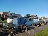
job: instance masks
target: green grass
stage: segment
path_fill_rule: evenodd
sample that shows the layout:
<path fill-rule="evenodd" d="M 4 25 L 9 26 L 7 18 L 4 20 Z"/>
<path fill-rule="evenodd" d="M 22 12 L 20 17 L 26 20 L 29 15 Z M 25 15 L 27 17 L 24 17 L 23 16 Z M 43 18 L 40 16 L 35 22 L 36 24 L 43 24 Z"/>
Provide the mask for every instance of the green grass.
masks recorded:
<path fill-rule="evenodd" d="M 40 32 L 34 35 L 35 36 L 48 36 L 48 28 L 43 29 L 41 32 Z"/>

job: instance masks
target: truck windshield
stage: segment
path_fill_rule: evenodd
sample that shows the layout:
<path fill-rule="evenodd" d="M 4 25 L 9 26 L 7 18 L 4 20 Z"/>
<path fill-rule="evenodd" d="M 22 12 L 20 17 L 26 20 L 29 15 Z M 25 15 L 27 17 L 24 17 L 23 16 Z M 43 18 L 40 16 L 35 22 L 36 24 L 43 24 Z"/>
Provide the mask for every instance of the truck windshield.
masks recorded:
<path fill-rule="evenodd" d="M 39 19 L 33 19 L 34 23 L 36 21 L 39 21 Z"/>

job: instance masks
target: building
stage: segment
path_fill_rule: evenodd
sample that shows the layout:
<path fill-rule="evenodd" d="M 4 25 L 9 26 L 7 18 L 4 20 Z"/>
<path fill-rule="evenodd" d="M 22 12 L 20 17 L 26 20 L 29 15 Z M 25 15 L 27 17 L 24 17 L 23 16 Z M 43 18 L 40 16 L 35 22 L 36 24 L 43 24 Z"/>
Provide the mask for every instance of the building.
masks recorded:
<path fill-rule="evenodd" d="M 35 19 L 33 18 L 38 18 L 38 16 L 36 15 L 32 15 L 28 18 Z"/>
<path fill-rule="evenodd" d="M 23 17 L 19 14 L 16 14 L 12 15 L 12 18 L 21 17 Z"/>
<path fill-rule="evenodd" d="M 8 15 L 9 15 L 10 12 L 0 12 L 0 18 L 3 17 L 4 19 L 5 20 L 6 20 Z"/>
<path fill-rule="evenodd" d="M 8 14 L 9 16 L 9 12 L 3 12 L 3 16 L 6 21 Z"/>
<path fill-rule="evenodd" d="M 3 12 L 0 12 L 0 17 L 2 17 Z"/>
<path fill-rule="evenodd" d="M 8 13 L 10 14 L 6 17 L 11 18 L 12 18 L 13 15 L 15 15 L 15 13 Z"/>
<path fill-rule="evenodd" d="M 3 13 L 3 12 L 0 12 L 0 21 Z"/>

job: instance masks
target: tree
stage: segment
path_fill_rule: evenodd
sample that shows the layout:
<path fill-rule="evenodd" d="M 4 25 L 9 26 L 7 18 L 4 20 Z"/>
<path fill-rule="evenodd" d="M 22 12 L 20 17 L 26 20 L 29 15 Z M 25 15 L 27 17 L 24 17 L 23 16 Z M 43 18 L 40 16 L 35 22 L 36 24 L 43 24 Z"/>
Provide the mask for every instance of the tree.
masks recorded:
<path fill-rule="evenodd" d="M 31 16 L 29 15 L 31 14 L 26 14 L 27 17 Z"/>
<path fill-rule="evenodd" d="M 37 16 L 37 15 L 36 14 L 36 16 Z"/>
<path fill-rule="evenodd" d="M 9 12 L 10 12 L 10 11 L 9 10 Z"/>

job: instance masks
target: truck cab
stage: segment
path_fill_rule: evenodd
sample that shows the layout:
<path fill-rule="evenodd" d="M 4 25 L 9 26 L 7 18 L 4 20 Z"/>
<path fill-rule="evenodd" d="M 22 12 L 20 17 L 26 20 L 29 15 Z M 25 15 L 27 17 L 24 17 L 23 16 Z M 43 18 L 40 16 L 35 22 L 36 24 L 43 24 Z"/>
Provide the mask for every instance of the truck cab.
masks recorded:
<path fill-rule="evenodd" d="M 36 25 L 37 25 L 39 21 L 39 19 L 35 18 L 34 19 L 28 20 L 25 24 L 28 26 L 33 25 L 31 24 Z"/>

